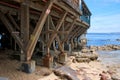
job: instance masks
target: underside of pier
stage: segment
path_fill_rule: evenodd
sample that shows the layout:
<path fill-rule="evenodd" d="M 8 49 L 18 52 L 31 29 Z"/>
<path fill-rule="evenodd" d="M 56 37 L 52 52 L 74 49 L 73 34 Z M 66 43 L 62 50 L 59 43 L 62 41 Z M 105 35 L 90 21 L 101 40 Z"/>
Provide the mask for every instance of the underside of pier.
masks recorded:
<path fill-rule="evenodd" d="M 62 55 L 68 51 L 70 52 L 75 49 L 76 45 L 76 41 L 78 45 L 80 40 L 79 39 L 81 35 L 86 34 L 87 30 L 90 26 L 90 24 L 81 19 L 82 15 L 85 14 L 89 14 L 88 18 L 89 17 L 90 19 L 90 15 L 91 15 L 85 4 L 83 0 L 37 0 L 0 0 L 0 34 L 3 36 L 1 37 L 6 36 L 7 42 L 5 39 L 3 44 L 1 41 L 1 46 L 5 45 L 5 42 L 9 47 L 9 48 L 15 51 L 17 51 L 24 55 L 24 61 L 30 61 L 32 57 L 35 53 L 39 52 L 39 54 L 44 55 L 46 61 L 46 58 L 50 58 L 51 56 L 51 50 L 55 52 L 57 51 Z M 70 2 L 70 1 L 74 1 L 74 3 L 75 4 L 71 4 Z M 81 6 L 83 7 L 81 11 L 80 9 L 80 5 Z M 2 37 L 1 40 L 2 42 Z"/>

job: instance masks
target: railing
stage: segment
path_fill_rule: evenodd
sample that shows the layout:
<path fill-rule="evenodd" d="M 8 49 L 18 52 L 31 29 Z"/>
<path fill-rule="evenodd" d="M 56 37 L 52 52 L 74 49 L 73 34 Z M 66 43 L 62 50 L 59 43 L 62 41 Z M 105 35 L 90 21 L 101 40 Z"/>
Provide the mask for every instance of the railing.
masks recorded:
<path fill-rule="evenodd" d="M 85 9 L 86 8 L 87 11 L 88 9 L 85 3 L 81 0 L 62 0 L 62 1 L 70 6 L 74 9 L 79 12 L 82 11 L 83 15 L 79 17 L 81 18 L 80 19 L 89 24 L 90 24 L 90 17 L 91 13 L 89 13 L 86 17 L 85 15 L 82 8 L 83 8 L 83 4 Z M 89 11 L 88 10 L 88 12 L 89 12 Z M 90 15 L 89 16 L 89 14 L 90 14 Z"/>
<path fill-rule="evenodd" d="M 85 16 L 83 15 L 79 18 L 82 20 L 89 24 L 90 24 L 90 21 L 89 16 Z"/>
<path fill-rule="evenodd" d="M 80 11 L 79 7 L 79 0 L 78 1 L 78 2 L 74 3 L 74 0 L 61 0 L 70 6 L 74 9 L 79 12 Z"/>

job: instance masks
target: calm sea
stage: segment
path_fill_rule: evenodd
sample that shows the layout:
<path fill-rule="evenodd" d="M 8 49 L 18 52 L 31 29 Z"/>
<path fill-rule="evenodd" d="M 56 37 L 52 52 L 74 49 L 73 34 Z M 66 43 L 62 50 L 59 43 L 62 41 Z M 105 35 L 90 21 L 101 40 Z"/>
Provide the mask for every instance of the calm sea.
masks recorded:
<path fill-rule="evenodd" d="M 117 41 L 117 39 L 120 39 L 120 33 L 88 33 L 87 36 L 87 40 L 88 40 L 87 44 L 88 46 L 92 45 L 97 46 L 108 45 L 112 44 L 116 45 L 120 45 L 120 41 Z M 99 60 L 103 61 L 101 62 L 107 65 L 113 66 L 117 66 L 120 67 L 120 50 L 116 50 L 112 51 L 98 51 L 99 55 Z M 118 71 L 120 71 L 120 68 L 117 68 Z"/>
<path fill-rule="evenodd" d="M 120 33 L 88 33 L 87 36 L 87 40 L 88 40 L 87 44 L 88 46 L 92 45 L 97 46 L 107 45 L 111 44 L 120 45 L 120 41 L 117 41 L 117 39 L 120 39 Z"/>

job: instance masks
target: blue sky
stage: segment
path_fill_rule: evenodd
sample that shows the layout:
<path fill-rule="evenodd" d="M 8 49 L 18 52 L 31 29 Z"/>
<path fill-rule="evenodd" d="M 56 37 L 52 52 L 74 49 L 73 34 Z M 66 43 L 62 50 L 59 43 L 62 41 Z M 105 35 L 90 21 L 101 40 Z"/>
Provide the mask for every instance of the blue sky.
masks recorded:
<path fill-rule="evenodd" d="M 91 19 L 91 26 L 89 30 L 87 31 L 90 32 L 105 33 L 116 32 L 120 32 L 120 0 L 84 0 L 86 3 L 92 14 Z"/>

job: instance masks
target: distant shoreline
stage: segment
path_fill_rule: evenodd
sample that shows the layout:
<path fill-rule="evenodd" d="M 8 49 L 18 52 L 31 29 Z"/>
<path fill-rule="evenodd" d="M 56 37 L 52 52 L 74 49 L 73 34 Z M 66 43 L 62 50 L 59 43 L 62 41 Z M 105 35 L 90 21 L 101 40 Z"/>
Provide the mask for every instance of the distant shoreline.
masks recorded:
<path fill-rule="evenodd" d="M 109 51 L 116 50 L 120 50 L 120 45 L 106 45 L 98 46 L 94 46 L 90 45 L 92 46 L 86 46 L 90 48 L 88 49 L 92 49 L 96 51 L 102 50 L 103 51 Z"/>

